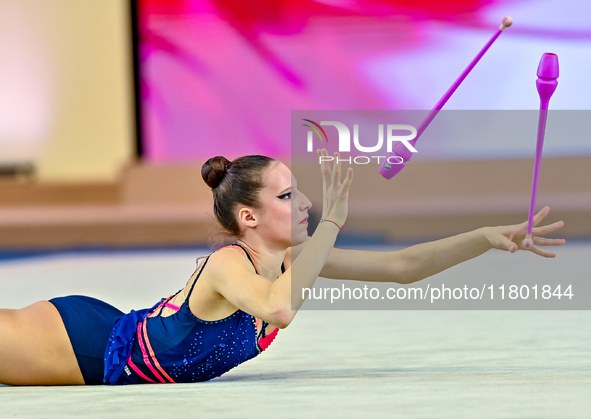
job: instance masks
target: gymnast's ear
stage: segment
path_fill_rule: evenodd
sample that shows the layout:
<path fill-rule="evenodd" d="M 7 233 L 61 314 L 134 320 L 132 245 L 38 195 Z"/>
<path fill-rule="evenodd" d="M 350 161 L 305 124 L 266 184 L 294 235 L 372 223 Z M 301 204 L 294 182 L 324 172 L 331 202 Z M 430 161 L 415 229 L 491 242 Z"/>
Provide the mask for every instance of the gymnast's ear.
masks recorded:
<path fill-rule="evenodd" d="M 257 226 L 258 222 L 258 218 L 255 214 L 252 208 L 247 207 L 243 207 L 239 210 L 237 220 L 238 218 L 239 225 L 249 228 L 253 228 Z"/>

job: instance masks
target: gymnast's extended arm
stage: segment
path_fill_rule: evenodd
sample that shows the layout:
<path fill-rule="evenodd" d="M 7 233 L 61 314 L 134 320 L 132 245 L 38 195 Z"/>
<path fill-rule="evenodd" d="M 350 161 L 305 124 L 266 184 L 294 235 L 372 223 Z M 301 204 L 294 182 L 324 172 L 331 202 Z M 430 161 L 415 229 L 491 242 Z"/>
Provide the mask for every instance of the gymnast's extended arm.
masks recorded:
<path fill-rule="evenodd" d="M 333 248 L 319 275 L 326 278 L 382 282 L 394 282 L 406 284 L 422 280 L 460 263 L 478 256 L 493 248 L 513 252 L 519 249 L 527 250 L 544 257 L 551 258 L 557 256 L 536 246 L 526 249 L 521 245 L 527 230 L 527 220 L 523 223 L 509 226 L 485 227 L 439 240 L 415 245 L 401 250 L 386 252 L 339 249 Z M 565 239 L 552 239 L 540 237 L 559 229 L 565 224 L 561 220 L 555 223 L 534 229 L 534 244 L 542 246 L 555 246 L 565 244 Z M 285 261 L 286 266 L 299 254 L 306 245 L 307 241 L 301 245 L 288 249 Z M 550 207 L 545 207 L 536 215 L 534 222 L 536 226 L 550 211 Z"/>

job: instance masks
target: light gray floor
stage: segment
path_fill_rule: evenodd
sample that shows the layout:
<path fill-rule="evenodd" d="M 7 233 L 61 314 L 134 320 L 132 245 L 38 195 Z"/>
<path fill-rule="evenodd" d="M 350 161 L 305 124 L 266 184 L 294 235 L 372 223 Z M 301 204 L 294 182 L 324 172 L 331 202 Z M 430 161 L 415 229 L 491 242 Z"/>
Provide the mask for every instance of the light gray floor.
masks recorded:
<path fill-rule="evenodd" d="M 591 311 L 318 311 L 302 310 L 265 353 L 211 382 L 183 385 L 150 385 L 119 387 L 0 387 L 0 417 L 208 417 L 254 417 L 258 418 L 323 417 L 526 418 L 588 418 L 591 414 Z M 181 288 L 193 271 L 195 258 L 200 252 L 171 251 L 109 254 L 63 255 L 0 263 L 0 308 L 19 308 L 38 300 L 60 295 L 81 294 L 95 296 L 126 310 L 146 307 Z M 537 270 L 541 263 L 548 275 L 582 275 L 590 277 L 591 243 L 578 243 L 557 249 L 558 257 L 550 262 L 526 253 L 513 260 L 507 252 L 493 251 L 432 278 L 433 282 L 449 280 L 454 276 L 489 275 L 492 268 L 508 276 L 513 268 Z"/>

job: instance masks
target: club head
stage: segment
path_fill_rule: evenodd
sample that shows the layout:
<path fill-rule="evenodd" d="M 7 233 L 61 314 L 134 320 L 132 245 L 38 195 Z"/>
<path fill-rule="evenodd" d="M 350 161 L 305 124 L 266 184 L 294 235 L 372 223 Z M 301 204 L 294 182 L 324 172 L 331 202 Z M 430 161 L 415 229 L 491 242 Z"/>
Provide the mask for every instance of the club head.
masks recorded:
<path fill-rule="evenodd" d="M 557 79 L 559 76 L 559 69 L 558 56 L 553 53 L 544 53 L 540 60 L 539 65 L 537 71 L 537 77 L 545 79 Z"/>

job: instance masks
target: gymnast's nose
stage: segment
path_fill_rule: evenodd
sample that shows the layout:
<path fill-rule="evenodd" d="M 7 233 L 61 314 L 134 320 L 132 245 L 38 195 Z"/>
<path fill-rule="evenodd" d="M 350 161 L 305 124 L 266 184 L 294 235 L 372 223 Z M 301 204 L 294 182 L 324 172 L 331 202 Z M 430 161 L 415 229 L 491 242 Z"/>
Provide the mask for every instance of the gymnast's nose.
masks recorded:
<path fill-rule="evenodd" d="M 306 211 L 310 209 L 312 207 L 312 203 L 305 194 L 302 193 L 302 197 L 303 197 L 300 207 L 300 208 L 302 211 Z"/>

